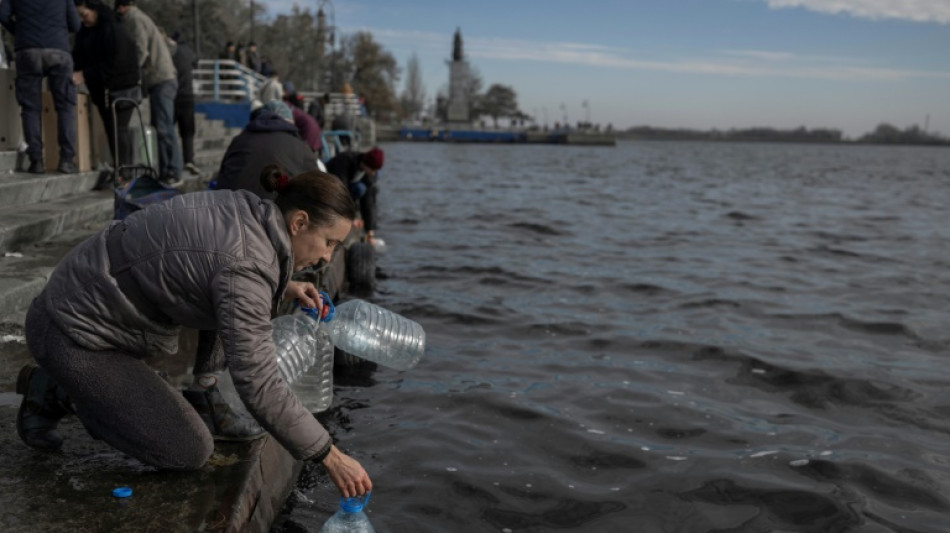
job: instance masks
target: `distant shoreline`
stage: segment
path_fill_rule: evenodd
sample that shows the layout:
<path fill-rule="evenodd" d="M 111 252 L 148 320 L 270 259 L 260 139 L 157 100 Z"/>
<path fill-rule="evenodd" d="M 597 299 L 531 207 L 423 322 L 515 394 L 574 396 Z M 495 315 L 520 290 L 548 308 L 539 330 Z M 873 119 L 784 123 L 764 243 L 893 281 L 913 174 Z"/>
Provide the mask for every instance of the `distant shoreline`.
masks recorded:
<path fill-rule="evenodd" d="M 872 132 L 853 139 L 845 138 L 840 130 L 828 129 L 815 129 L 809 130 L 804 127 L 792 130 L 781 130 L 769 128 L 757 128 L 707 131 L 684 129 L 668 129 L 643 126 L 616 131 L 615 135 L 620 140 L 706 141 L 727 142 L 772 142 L 818 144 L 900 145 L 927 146 L 950 146 L 950 139 L 934 134 L 927 133 L 915 125 L 902 131 L 888 124 L 881 124 Z"/>
<path fill-rule="evenodd" d="M 845 145 L 905 146 L 921 146 L 950 147 L 950 141 L 934 142 L 892 142 L 857 140 L 844 139 L 840 140 L 815 140 L 768 138 L 726 138 L 704 137 L 679 137 L 675 136 L 667 137 L 658 136 L 646 137 L 621 132 L 616 134 L 616 140 L 621 141 L 630 141 L 695 142 L 699 141 L 708 142 L 737 143 L 773 143 Z"/>

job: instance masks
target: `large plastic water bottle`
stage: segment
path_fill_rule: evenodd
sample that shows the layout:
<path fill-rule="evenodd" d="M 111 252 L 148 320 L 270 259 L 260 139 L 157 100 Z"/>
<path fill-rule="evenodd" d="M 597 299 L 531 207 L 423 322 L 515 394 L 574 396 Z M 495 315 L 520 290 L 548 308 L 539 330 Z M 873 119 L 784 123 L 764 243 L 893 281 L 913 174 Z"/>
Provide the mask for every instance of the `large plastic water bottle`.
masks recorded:
<path fill-rule="evenodd" d="M 334 350 L 327 333 L 320 328 L 319 318 L 314 309 L 300 308 L 291 314 L 279 316 L 272 321 L 273 339 L 277 347 L 278 370 L 282 378 L 287 381 L 298 398 L 312 412 L 321 412 L 329 408 L 332 402 L 333 390 L 333 362 Z"/>
<path fill-rule="evenodd" d="M 369 501 L 370 493 L 366 493 L 365 500 L 360 498 L 341 498 L 339 508 L 324 524 L 318 533 L 375 533 L 375 530 L 363 510 Z"/>
<path fill-rule="evenodd" d="M 334 346 L 354 356 L 399 370 L 408 370 L 417 364 L 425 353 L 425 333 L 420 324 L 391 311 L 363 300 L 353 299 L 334 307 L 330 302 L 330 310 L 324 319 L 324 327 Z"/>

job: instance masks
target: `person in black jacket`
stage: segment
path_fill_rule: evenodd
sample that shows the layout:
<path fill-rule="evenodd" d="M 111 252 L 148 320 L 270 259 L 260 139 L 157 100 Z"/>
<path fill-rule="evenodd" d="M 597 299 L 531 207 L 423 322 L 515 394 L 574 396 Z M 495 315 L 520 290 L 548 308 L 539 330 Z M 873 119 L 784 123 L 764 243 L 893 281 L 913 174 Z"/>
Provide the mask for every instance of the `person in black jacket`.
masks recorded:
<path fill-rule="evenodd" d="M 120 165 L 130 165 L 133 161 L 133 144 L 128 128 L 134 108 L 131 103 L 121 102 L 116 105 L 115 121 L 110 106 L 119 98 L 130 99 L 138 103 L 142 100 L 139 71 L 134 39 L 124 25 L 116 20 L 113 11 L 100 0 L 75 0 L 82 27 L 77 34 L 73 50 L 74 71 L 73 78 L 77 85 L 85 83 L 89 91 L 91 100 L 96 106 L 105 127 L 111 152 L 118 148 L 117 160 Z"/>
<path fill-rule="evenodd" d="M 263 169 L 270 164 L 277 164 L 290 175 L 296 175 L 305 171 L 317 169 L 317 156 L 309 146 L 301 139 L 290 110 L 285 104 L 279 101 L 271 101 L 255 112 L 251 121 L 240 134 L 231 141 L 221 162 L 216 185 L 216 189 L 248 190 L 265 199 L 273 199 L 274 193 L 266 191 L 261 187 L 259 177 Z"/>
<path fill-rule="evenodd" d="M 78 168 L 75 162 L 76 150 L 76 89 L 71 80 L 73 68 L 68 35 L 79 30 L 80 24 L 73 0 L 32 0 L 26 1 L 0 0 L 0 24 L 15 36 L 14 42 L 16 66 L 16 99 L 21 108 L 23 133 L 28 146 L 27 152 L 30 160 L 29 172 L 39 174 L 45 173 L 41 124 L 42 102 L 42 80 L 46 77 L 56 110 L 60 161 L 57 170 L 63 173 L 77 173 Z"/>
<path fill-rule="evenodd" d="M 174 120 L 178 127 L 178 131 L 181 138 L 183 160 L 185 169 L 196 175 L 201 174 L 198 168 L 194 163 L 195 110 L 195 99 L 193 85 L 193 70 L 197 65 L 197 58 L 193 50 L 186 44 L 181 41 L 180 36 L 176 31 L 176 35 L 168 39 L 168 45 L 171 52 L 178 79 L 178 87 L 175 102 Z"/>
<path fill-rule="evenodd" d="M 365 152 L 343 152 L 329 160 L 326 164 L 327 172 L 341 179 L 348 187 L 354 200 L 358 202 L 363 223 L 368 241 L 375 246 L 376 214 L 376 204 L 378 189 L 378 171 L 382 168 L 384 160 L 384 153 L 377 146 Z"/>

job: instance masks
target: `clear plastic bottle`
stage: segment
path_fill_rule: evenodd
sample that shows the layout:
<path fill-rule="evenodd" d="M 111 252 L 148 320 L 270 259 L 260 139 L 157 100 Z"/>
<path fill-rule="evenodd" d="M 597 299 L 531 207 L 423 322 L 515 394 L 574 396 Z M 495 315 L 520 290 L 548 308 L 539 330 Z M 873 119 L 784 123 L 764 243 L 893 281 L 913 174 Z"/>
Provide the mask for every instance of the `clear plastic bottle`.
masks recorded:
<path fill-rule="evenodd" d="M 336 306 L 326 318 L 324 327 L 334 346 L 354 356 L 399 370 L 407 370 L 415 366 L 423 357 L 425 349 L 425 333 L 420 324 L 391 311 L 363 300 L 353 299 Z"/>
<path fill-rule="evenodd" d="M 320 328 L 320 323 L 315 310 L 301 308 L 290 314 L 279 316 L 272 321 L 273 339 L 277 347 L 277 356 L 279 373 L 284 380 L 291 384 L 291 388 L 303 404 L 312 412 L 322 412 L 331 406 L 333 394 L 333 362 L 334 350 L 327 333 Z"/>
<path fill-rule="evenodd" d="M 318 533 L 375 533 L 375 530 L 363 510 L 368 503 L 370 494 L 368 493 L 364 499 L 358 498 L 341 498 L 339 508 L 324 524 Z"/>

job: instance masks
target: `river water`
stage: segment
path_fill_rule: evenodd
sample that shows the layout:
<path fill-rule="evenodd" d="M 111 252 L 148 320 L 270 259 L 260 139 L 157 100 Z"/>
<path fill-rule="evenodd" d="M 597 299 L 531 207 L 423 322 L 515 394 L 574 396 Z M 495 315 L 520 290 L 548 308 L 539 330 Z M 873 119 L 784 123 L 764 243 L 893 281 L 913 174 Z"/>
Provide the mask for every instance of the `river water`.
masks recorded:
<path fill-rule="evenodd" d="M 338 380 L 333 409 L 323 418 L 341 448 L 364 464 L 376 485 L 367 513 L 379 532 L 766 532 L 933 532 L 950 530 L 950 309 L 950 148 L 816 145 L 622 142 L 616 147 L 418 144 L 387 144 L 380 198 L 380 234 L 386 241 L 378 290 L 370 300 L 420 322 L 428 334 L 427 355 L 419 366 L 405 373 L 386 369 Z M 325 477 L 317 469 L 304 474 L 279 531 L 316 531 L 335 508 L 337 496 Z"/>

